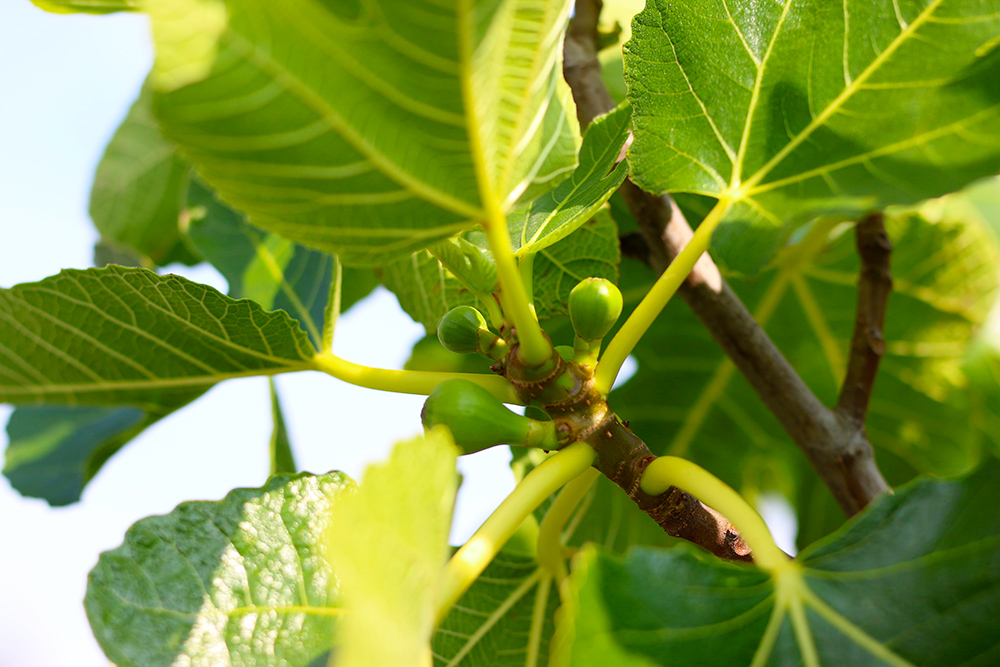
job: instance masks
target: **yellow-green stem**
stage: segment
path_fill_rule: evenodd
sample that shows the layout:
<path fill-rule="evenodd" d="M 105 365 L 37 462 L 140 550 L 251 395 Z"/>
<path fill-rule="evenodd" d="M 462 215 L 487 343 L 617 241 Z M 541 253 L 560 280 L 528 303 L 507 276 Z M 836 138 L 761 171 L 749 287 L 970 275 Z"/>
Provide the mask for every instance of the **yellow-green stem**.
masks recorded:
<path fill-rule="evenodd" d="M 530 302 L 510 246 L 510 239 L 505 217 L 498 210 L 489 220 L 485 227 L 486 236 L 498 270 L 498 279 L 500 286 L 500 299 L 505 315 L 517 331 L 520 359 L 527 367 L 538 367 L 550 359 L 553 352 L 552 347 L 542 331 Z"/>
<path fill-rule="evenodd" d="M 565 575 L 565 564 L 562 551 L 562 533 L 572 514 L 601 473 L 591 467 L 566 485 L 549 508 L 539 528 L 538 547 L 538 560 L 541 566 L 546 569 L 561 582 Z"/>
<path fill-rule="evenodd" d="M 731 201 L 727 199 L 720 199 L 699 226 L 691 240 L 673 260 L 608 345 L 598 364 L 595 375 L 595 386 L 603 395 L 608 393 L 623 363 L 692 270 L 699 258 L 708 249 L 712 233 L 729 209 Z"/>
<path fill-rule="evenodd" d="M 657 457 L 648 465 L 640 481 L 641 490 L 653 496 L 663 494 L 669 487 L 674 486 L 691 494 L 726 517 L 739 531 L 745 541 L 751 548 L 755 564 L 764 569 L 776 573 L 788 567 L 791 562 L 777 546 L 767 526 L 760 516 L 735 490 L 701 467 L 685 459 L 669 456 Z"/>
<path fill-rule="evenodd" d="M 446 565 L 439 589 L 437 619 L 438 624 L 443 620 L 453 606 L 479 576 L 530 513 L 554 492 L 586 470 L 594 460 L 595 452 L 587 443 L 578 442 L 566 447 L 531 471 L 464 545 L 455 553 Z"/>
<path fill-rule="evenodd" d="M 367 388 L 398 393 L 428 395 L 439 384 L 450 379 L 465 379 L 482 386 L 504 403 L 517 404 L 521 402 L 510 382 L 503 377 L 483 374 L 401 370 L 374 368 L 354 363 L 343 359 L 329 352 L 323 352 L 313 359 L 314 368 L 348 383 Z"/>
<path fill-rule="evenodd" d="M 527 300 L 537 320 L 537 312 L 534 305 L 533 282 L 533 267 L 535 254 L 531 253 L 527 253 L 517 258 L 518 269 L 525 289 Z"/>

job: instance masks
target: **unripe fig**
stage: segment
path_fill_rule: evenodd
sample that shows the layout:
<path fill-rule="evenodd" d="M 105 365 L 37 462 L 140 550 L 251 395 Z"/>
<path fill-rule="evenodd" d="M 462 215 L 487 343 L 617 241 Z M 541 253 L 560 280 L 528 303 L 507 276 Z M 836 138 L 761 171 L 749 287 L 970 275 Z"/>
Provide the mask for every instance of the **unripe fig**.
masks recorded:
<path fill-rule="evenodd" d="M 620 316 L 623 306 L 623 301 L 621 293 L 617 286 L 605 279 L 591 277 L 583 280 L 574 287 L 570 294 L 568 306 L 572 324 L 578 337 L 585 341 L 593 341 L 601 339 L 611 328 Z"/>
<path fill-rule="evenodd" d="M 485 319 L 477 309 L 471 306 L 463 305 L 452 309 L 442 316 L 437 325 L 438 338 L 443 346 L 450 351 L 461 354 L 469 354 L 479 351 L 481 342 L 481 331 L 488 331 Z"/>
<path fill-rule="evenodd" d="M 457 445 L 467 454 L 500 444 L 542 447 L 549 449 L 558 447 L 554 423 L 537 421 L 513 413 L 485 388 L 468 380 L 452 379 L 441 383 L 432 391 L 424 405 L 421 416 L 424 426 L 429 428 L 442 423 L 450 429 Z"/>

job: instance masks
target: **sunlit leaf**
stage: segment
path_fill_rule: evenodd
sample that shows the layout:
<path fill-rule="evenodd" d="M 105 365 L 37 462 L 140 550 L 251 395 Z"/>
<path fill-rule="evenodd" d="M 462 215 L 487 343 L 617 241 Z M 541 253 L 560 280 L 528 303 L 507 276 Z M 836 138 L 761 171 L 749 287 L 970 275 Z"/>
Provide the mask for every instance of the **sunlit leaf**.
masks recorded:
<path fill-rule="evenodd" d="M 541 319 L 567 313 L 568 292 L 585 277 L 600 277 L 616 281 L 620 253 L 616 226 L 607 211 L 598 211 L 594 217 L 578 226 L 574 232 L 553 245 L 538 251 L 533 258 L 533 288 L 536 312 Z M 458 305 L 473 305 L 486 314 L 485 295 L 481 298 L 449 270 L 433 255 L 426 251 L 419 251 L 408 258 L 388 265 L 383 269 L 383 279 L 388 289 L 396 294 L 403 309 L 430 332 L 434 331 L 441 316 Z M 486 246 L 483 234 L 470 231 L 467 235 L 475 245 Z"/>
<path fill-rule="evenodd" d="M 54 13 L 77 13 L 104 14 L 122 11 L 134 11 L 139 9 L 139 0 L 32 0 L 33 4 L 42 9 Z"/>
<path fill-rule="evenodd" d="M 409 253 L 509 210 L 520 197 L 531 198 L 549 190 L 574 170 L 579 139 L 572 99 L 561 73 L 562 30 L 568 18 L 569 2 L 538 3 L 531 0 L 419 3 L 386 0 L 358 5 L 332 5 L 296 0 L 278 5 L 258 0 L 154 0 L 148 3 L 157 49 L 154 77 L 157 113 L 167 131 L 225 200 L 247 213 L 254 224 L 304 244 L 337 253 L 347 262 L 374 264 Z"/>
<path fill-rule="evenodd" d="M 305 474 L 273 477 L 260 489 L 236 489 L 219 502 L 184 502 L 169 514 L 143 519 L 130 528 L 121 547 L 103 553 L 90 576 L 84 605 L 96 638 L 110 660 L 120 667 L 165 667 L 182 664 L 200 666 L 271 664 L 304 667 L 330 647 L 341 612 L 339 594 L 323 554 L 329 508 L 350 489 L 351 481 L 338 472 L 320 476 Z"/>
<path fill-rule="evenodd" d="M 996 1 L 924 0 L 908 3 L 834 3 L 817 0 L 770 2 L 695 0 L 681 3 L 653 0 L 634 18 L 632 40 L 625 46 L 625 72 L 634 113 L 635 142 L 629 152 L 636 182 L 647 190 L 697 193 L 732 202 L 714 241 L 730 266 L 744 271 L 756 271 L 793 229 L 820 214 L 856 215 L 867 210 L 946 194 L 980 177 L 1000 172 L 1000 49 L 995 48 L 1000 30 L 1000 5 Z"/>
<path fill-rule="evenodd" d="M 594 120 L 585 132 L 580 153 L 580 163 L 570 179 L 563 182 L 554 190 L 523 206 L 519 207 L 508 216 L 508 226 L 515 255 L 521 257 L 539 252 L 566 237 L 592 218 L 626 178 L 628 171 L 626 162 L 617 162 L 627 138 L 631 114 L 630 107 L 624 106 Z"/>
<path fill-rule="evenodd" d="M 356 494 L 342 499 L 331 508 L 329 519 L 330 542 L 327 556 L 337 576 L 346 611 L 337 659 L 338 667 L 369 667 L 375 665 L 409 665 L 430 667 L 431 660 L 430 640 L 434 629 L 438 586 L 449 554 L 448 537 L 452 508 L 458 483 L 455 467 L 458 451 L 446 429 L 438 429 L 423 437 L 397 444 L 388 462 L 369 467 Z"/>

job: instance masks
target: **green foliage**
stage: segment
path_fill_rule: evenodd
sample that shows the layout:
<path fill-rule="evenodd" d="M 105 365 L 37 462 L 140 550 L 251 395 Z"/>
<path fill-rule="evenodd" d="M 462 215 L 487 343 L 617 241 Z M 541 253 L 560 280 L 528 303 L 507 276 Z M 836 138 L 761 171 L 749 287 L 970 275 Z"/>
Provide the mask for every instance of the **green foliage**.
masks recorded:
<path fill-rule="evenodd" d="M 186 198 L 191 167 L 179 154 L 174 145 L 164 138 L 153 116 L 150 89 L 145 87 L 109 144 L 95 174 L 90 203 L 90 213 L 95 226 L 101 234 L 103 242 L 126 248 L 139 254 L 146 266 L 165 265 L 175 261 L 193 262 L 190 251 L 184 244 L 179 223 L 180 213 Z"/>
<path fill-rule="evenodd" d="M 404 3 L 385 0 L 364 9 L 365 21 L 357 23 L 359 7 L 331 7 L 299 0 L 279 6 L 254 0 L 223 1 L 155 0 L 147 3 L 158 51 L 153 77 L 155 107 L 167 134 L 181 145 L 206 181 L 255 224 L 306 245 L 339 253 L 348 262 L 373 264 L 417 250 L 508 209 L 522 196 L 532 197 L 552 187 L 575 167 L 578 135 L 570 92 L 562 78 L 560 57 L 521 59 L 516 50 L 537 51 L 544 47 L 557 56 L 552 38 L 566 22 L 570 3 Z"/>
<path fill-rule="evenodd" d="M 887 348 L 871 400 L 867 429 L 882 468 L 892 484 L 901 484 L 918 472 L 957 474 L 978 463 L 981 441 L 974 427 L 976 406 L 962 371 L 966 346 L 984 322 L 997 293 L 998 246 L 981 227 L 956 220 L 932 222 L 912 213 L 886 221 L 895 249 L 893 255 L 894 291 L 887 311 Z M 689 457 L 750 497 L 770 488 L 796 500 L 806 544 L 835 528 L 844 518 L 779 425 L 689 310 L 679 302 L 671 303 L 633 352 L 639 367 L 635 377 L 611 395 L 611 404 L 656 453 Z M 834 227 L 829 245 L 823 243 L 830 228 L 817 227 L 813 235 L 785 251 L 772 267 L 751 278 L 729 277 L 731 285 L 811 389 L 828 405 L 836 401 L 854 326 L 858 262 L 851 228 Z M 622 286 L 626 294 L 645 292 L 632 286 L 652 280 L 648 272 L 631 264 Z M 646 518 L 634 511 L 635 522 Z"/>
<path fill-rule="evenodd" d="M 533 557 L 505 551 L 500 553 L 435 631 L 432 644 L 435 667 L 521 667 L 526 664 L 546 665 L 555 613 L 560 603 L 557 587 L 545 582 L 548 576 Z"/>
<path fill-rule="evenodd" d="M 998 567 L 1000 528 L 990 501 L 1000 490 L 1000 469 L 994 464 L 961 482 L 921 480 L 875 502 L 846 527 L 802 553 L 797 560 L 801 567 L 775 576 L 744 566 L 726 564 L 685 547 L 668 550 L 635 549 L 626 557 L 609 556 L 592 549 L 581 555 L 572 575 L 569 607 L 562 618 L 560 665 L 845 665 L 990 665 L 997 657 L 995 639 L 1000 623 L 992 610 L 1000 597 L 1000 571 Z"/>
<path fill-rule="evenodd" d="M 284 312 L 266 312 L 255 301 L 231 299 L 206 286 L 175 276 L 159 276 L 147 270 L 110 266 L 104 269 L 68 270 L 43 281 L 0 291 L 0 318 L 5 324 L 3 353 L 0 357 L 0 400 L 19 403 L 32 402 L 103 405 L 134 405 L 187 400 L 216 382 L 229 378 L 265 375 L 306 368 L 313 354 L 308 338 Z"/>
<path fill-rule="evenodd" d="M 95 636 L 111 660 L 122 667 L 164 667 L 181 663 L 203 666 L 225 664 L 242 665 L 261 664 L 279 654 L 283 664 L 305 667 L 328 647 L 341 614 L 340 598 L 321 552 L 328 523 L 326 510 L 352 487 L 350 480 L 338 473 L 273 477 L 263 488 L 234 490 L 220 502 L 186 502 L 167 515 L 147 518 L 130 528 L 121 547 L 103 554 L 90 576 L 85 605 Z"/>
<path fill-rule="evenodd" d="M 574 103 L 562 75 L 562 46 L 571 3 L 508 0 L 326 2 L 241 0 L 147 0 L 157 53 L 154 70 L 98 166 L 89 209 L 102 238 L 90 268 L 0 290 L 0 401 L 15 403 L 3 472 L 18 491 L 60 505 L 74 502 L 105 461 L 133 437 L 227 379 L 315 369 L 363 386 L 425 394 L 427 435 L 398 445 L 387 463 L 370 468 L 359 488 L 340 473 L 298 474 L 276 385 L 271 380 L 271 479 L 264 485 L 139 521 L 92 572 L 85 604 L 96 637 L 117 665 L 464 665 L 938 665 L 995 663 L 1000 552 L 995 507 L 1000 484 L 1000 346 L 995 309 L 1000 277 L 1000 177 L 953 192 L 1000 169 L 1000 5 L 997 0 L 797 2 L 609 0 L 601 24 L 604 51 L 605 75 L 622 104 L 579 134 Z M 578 311 L 573 289 L 585 277 L 619 285 L 628 317 L 655 281 L 637 259 L 649 249 L 618 190 L 628 175 L 648 191 L 672 193 L 691 222 L 723 213 L 712 247 L 730 285 L 821 403 L 835 405 L 845 371 L 857 305 L 859 267 L 850 221 L 886 205 L 894 286 L 886 318 L 886 347 L 864 427 L 884 476 L 897 488 L 922 473 L 965 479 L 913 481 L 848 521 L 789 437 L 691 311 L 674 299 L 631 349 L 637 374 L 610 394 L 609 405 L 652 450 L 695 460 L 755 503 L 762 492 L 780 492 L 796 511 L 802 555 L 778 573 L 721 562 L 669 538 L 606 476 L 580 493 L 560 523 L 560 503 L 525 482 L 459 559 L 448 562 L 448 534 L 457 485 L 456 456 L 499 443 L 528 444 L 513 461 L 519 480 L 551 457 L 559 415 L 533 405 L 520 417 L 499 402 L 534 397 L 523 378 L 484 376 L 492 360 L 454 355 L 430 336 L 416 345 L 405 372 L 351 364 L 330 350 L 338 316 L 382 283 L 430 334 L 449 310 L 478 308 L 463 350 L 481 346 L 486 322 L 513 347 L 522 322 L 506 311 L 521 286 L 554 346 L 573 342 L 569 308 L 587 340 L 615 335 L 613 318 Z M 169 262 L 208 263 L 228 280 L 228 295 L 160 270 Z M 48 11 L 102 13 L 135 9 L 129 0 L 33 0 Z M 475 552 L 494 554 L 519 525 L 521 543 L 486 563 Z M 612 331 L 582 331 L 597 319 Z"/>
<path fill-rule="evenodd" d="M 843 6 L 823 1 L 775 3 L 701 1 L 669 5 L 665 0 L 651 0 L 634 21 L 632 38 L 625 48 L 625 69 L 636 139 L 629 153 L 637 184 L 653 192 L 680 191 L 727 199 L 733 202 L 714 242 L 733 268 L 754 272 L 792 231 L 819 214 L 857 215 L 874 208 L 942 195 L 1000 170 L 1000 109 L 995 82 L 1000 76 L 1000 54 L 996 40 L 1000 25 L 996 3 L 970 4 L 957 0 L 903 3 L 861 2 Z"/>

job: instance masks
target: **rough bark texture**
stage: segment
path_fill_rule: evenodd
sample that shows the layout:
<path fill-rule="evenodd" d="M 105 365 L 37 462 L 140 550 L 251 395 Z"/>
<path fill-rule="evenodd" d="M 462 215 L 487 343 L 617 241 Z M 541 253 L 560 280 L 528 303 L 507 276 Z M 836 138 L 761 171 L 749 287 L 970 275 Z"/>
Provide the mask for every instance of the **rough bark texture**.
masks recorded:
<path fill-rule="evenodd" d="M 591 445 L 597 453 L 594 467 L 623 489 L 634 502 L 671 536 L 686 540 L 705 548 L 715 555 L 726 560 L 752 562 L 751 550 L 731 523 L 720 514 L 702 503 L 692 495 L 674 487 L 657 496 L 646 494 L 640 489 L 640 480 L 646 467 L 655 457 L 644 442 L 638 437 L 611 411 L 603 397 L 593 387 L 592 368 L 559 359 L 542 377 L 533 377 L 533 371 L 520 366 L 515 343 L 501 369 L 525 403 L 541 404 L 556 424 L 558 433 L 564 441 L 583 441 Z"/>
<path fill-rule="evenodd" d="M 847 515 L 854 515 L 888 487 L 875 463 L 874 453 L 864 431 L 863 414 L 860 422 L 846 411 L 829 409 L 816 398 L 721 276 L 708 254 L 702 257 L 678 293 L 704 325 L 805 455 Z M 627 239 L 627 251 L 641 256 L 657 274 L 662 273 L 694 233 L 669 196 L 650 195 L 627 180 L 620 191 L 640 229 L 640 236 Z M 581 126 L 586 126 L 593 118 L 612 109 L 614 105 L 601 79 L 596 50 L 599 0 L 578 0 L 574 20 L 566 40 L 564 72 L 575 98 Z M 874 378 L 874 367 L 867 363 L 864 367 Z M 856 353 L 852 347 L 852 368 Z"/>

